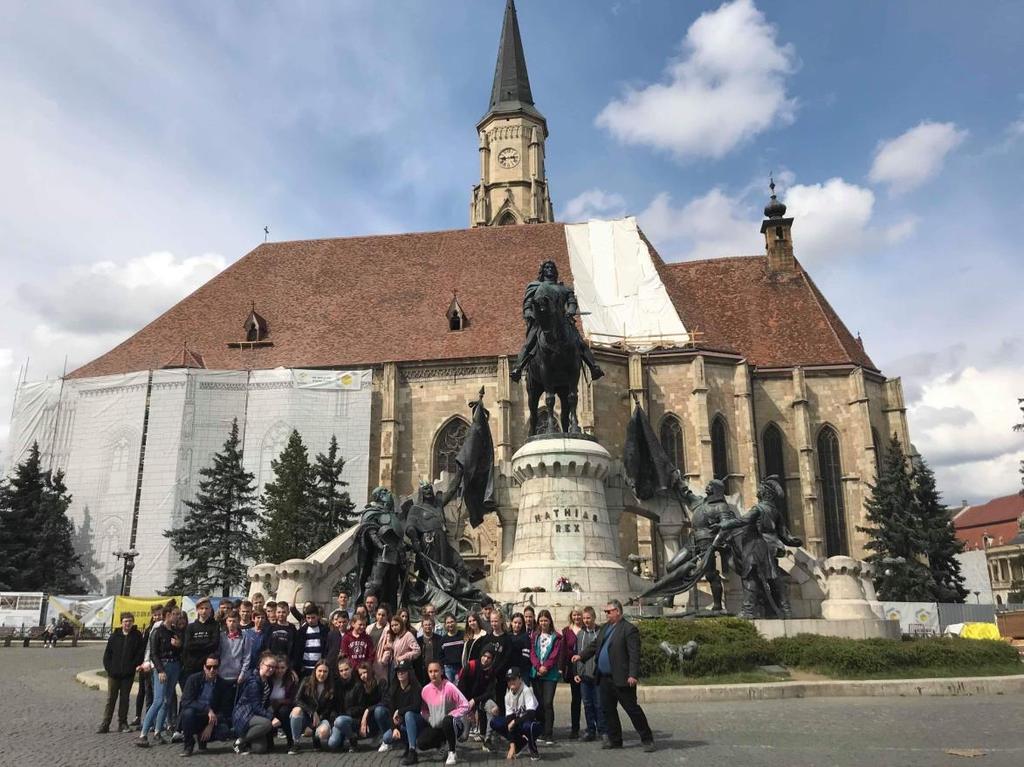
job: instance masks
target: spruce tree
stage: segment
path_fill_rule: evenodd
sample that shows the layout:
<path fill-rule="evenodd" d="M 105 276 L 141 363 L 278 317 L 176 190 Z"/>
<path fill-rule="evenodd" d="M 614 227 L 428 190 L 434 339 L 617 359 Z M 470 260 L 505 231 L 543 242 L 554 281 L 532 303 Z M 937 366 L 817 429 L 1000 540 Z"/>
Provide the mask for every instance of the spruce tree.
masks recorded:
<path fill-rule="evenodd" d="M 180 560 L 173 579 L 165 593 L 203 594 L 220 592 L 223 597 L 246 585 L 248 564 L 252 562 L 258 552 L 253 531 L 259 518 L 253 474 L 244 470 L 240 445 L 238 423 L 235 418 L 222 451 L 214 455 L 211 466 L 202 469 L 199 490 L 194 501 L 184 501 L 187 508 L 182 526 L 165 532 Z"/>
<path fill-rule="evenodd" d="M 871 526 L 857 528 L 871 537 L 864 547 L 872 553 L 865 559 L 875 567 L 875 587 L 880 599 L 890 601 L 932 601 L 932 579 L 929 570 L 921 562 L 925 549 L 924 535 L 915 512 L 915 499 L 903 449 L 895 434 L 890 442 L 883 465 L 866 505 L 866 517 Z"/>
<path fill-rule="evenodd" d="M 345 462 L 344 458 L 338 454 L 339 449 L 336 437 L 332 435 L 327 454 L 320 453 L 316 456 L 313 467 L 313 507 L 315 519 L 314 528 L 316 532 L 312 544 L 311 552 L 318 549 L 356 523 L 355 509 L 348 492 L 342 489 L 349 484 L 341 478 Z"/>
<path fill-rule="evenodd" d="M 963 552 L 964 544 L 957 537 L 947 509 L 936 486 L 935 475 L 924 459 L 920 458 L 914 467 L 911 477 L 914 500 L 914 510 L 922 529 L 929 569 L 932 580 L 933 600 L 939 602 L 964 602 L 968 594 L 957 555 Z"/>
<path fill-rule="evenodd" d="M 260 502 L 263 513 L 260 531 L 259 547 L 262 560 L 277 563 L 294 558 L 304 558 L 312 553 L 311 544 L 314 537 L 312 508 L 313 500 L 313 471 L 308 462 L 308 452 L 297 430 L 293 430 L 285 447 L 278 459 L 270 461 L 275 478 L 266 484 Z"/>
<path fill-rule="evenodd" d="M 72 540 L 74 527 L 67 514 L 71 499 L 60 471 L 55 474 L 42 469 L 37 442 L 33 444 L 25 460 L 17 466 L 13 479 L 0 483 L 0 561 L 4 562 L 0 578 L 12 590 L 41 591 L 52 594 L 81 592 L 84 588 L 78 576 L 81 564 Z"/>

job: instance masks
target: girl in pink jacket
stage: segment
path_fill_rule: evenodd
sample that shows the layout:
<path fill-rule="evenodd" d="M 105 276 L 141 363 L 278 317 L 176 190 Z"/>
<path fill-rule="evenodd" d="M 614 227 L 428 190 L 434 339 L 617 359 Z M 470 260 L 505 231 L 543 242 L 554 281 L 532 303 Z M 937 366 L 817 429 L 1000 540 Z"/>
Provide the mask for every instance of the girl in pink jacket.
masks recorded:
<path fill-rule="evenodd" d="M 445 678 L 440 661 L 430 661 L 427 671 L 430 682 L 422 689 L 421 695 L 422 701 L 421 714 L 427 725 L 418 735 L 416 745 L 419 749 L 428 750 L 437 748 L 446 742 L 449 749 L 445 765 L 453 765 L 457 763 L 456 746 L 458 737 L 465 729 L 463 718 L 469 711 L 468 702 L 460 690 Z"/>

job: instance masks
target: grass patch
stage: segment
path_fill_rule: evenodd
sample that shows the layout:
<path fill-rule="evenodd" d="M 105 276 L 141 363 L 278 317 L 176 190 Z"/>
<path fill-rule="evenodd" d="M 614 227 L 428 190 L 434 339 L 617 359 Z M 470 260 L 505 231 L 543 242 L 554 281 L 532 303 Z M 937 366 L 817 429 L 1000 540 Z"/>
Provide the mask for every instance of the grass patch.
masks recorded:
<path fill-rule="evenodd" d="M 643 685 L 666 686 L 685 686 L 708 685 L 741 684 L 758 684 L 790 681 L 788 676 L 775 675 L 759 671 L 737 672 L 713 676 L 697 677 L 689 677 L 676 674 L 665 674 L 643 679 Z"/>

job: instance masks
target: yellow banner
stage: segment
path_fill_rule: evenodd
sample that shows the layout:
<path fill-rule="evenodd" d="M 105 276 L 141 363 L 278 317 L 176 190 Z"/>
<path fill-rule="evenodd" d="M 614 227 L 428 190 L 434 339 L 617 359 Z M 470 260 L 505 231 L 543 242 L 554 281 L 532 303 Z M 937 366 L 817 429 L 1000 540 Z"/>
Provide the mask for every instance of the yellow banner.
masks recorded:
<path fill-rule="evenodd" d="M 117 596 L 115 600 L 112 623 L 113 628 L 120 627 L 120 616 L 123 611 L 131 612 L 135 618 L 135 625 L 143 632 L 150 624 L 152 606 L 157 605 L 164 605 L 173 598 L 180 608 L 184 597 L 180 596 L 148 597 L 135 597 Z"/>

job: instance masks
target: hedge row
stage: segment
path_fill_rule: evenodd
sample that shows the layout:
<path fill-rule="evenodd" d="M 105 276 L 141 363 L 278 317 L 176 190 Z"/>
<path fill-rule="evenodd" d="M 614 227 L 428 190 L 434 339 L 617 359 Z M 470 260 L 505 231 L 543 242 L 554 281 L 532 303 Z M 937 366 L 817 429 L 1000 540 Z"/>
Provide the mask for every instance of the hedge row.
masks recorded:
<path fill-rule="evenodd" d="M 963 640 L 955 638 L 928 638 L 906 641 L 883 639 L 856 640 L 810 635 L 766 640 L 759 635 L 751 622 L 735 618 L 719 618 L 684 621 L 660 619 L 638 621 L 642 639 L 641 673 L 645 676 L 679 673 L 693 677 L 699 677 L 751 671 L 762 665 L 775 664 L 836 675 L 864 675 L 911 669 L 940 667 L 968 670 L 996 666 L 1008 666 L 1019 662 L 1017 651 L 1005 642 L 986 640 Z M 658 646 L 664 641 L 677 645 L 695 639 L 701 647 L 695 660 L 683 661 L 667 656 Z"/>

